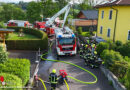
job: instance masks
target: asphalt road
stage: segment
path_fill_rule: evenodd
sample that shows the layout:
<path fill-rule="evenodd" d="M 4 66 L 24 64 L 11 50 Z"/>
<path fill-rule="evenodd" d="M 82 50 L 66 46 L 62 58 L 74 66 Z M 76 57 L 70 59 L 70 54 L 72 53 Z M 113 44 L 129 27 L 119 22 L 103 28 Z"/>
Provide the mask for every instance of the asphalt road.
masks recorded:
<path fill-rule="evenodd" d="M 63 56 L 59 58 L 61 60 L 73 63 L 78 65 L 90 71 L 96 75 L 98 79 L 98 82 L 94 84 L 91 85 L 83 84 L 80 83 L 68 78 L 69 82 L 68 85 L 69 83 L 70 90 L 114 90 L 114 88 L 110 85 L 108 80 L 107 79 L 101 71 L 100 69 L 91 69 L 85 66 L 84 64 L 84 60 L 82 59 L 80 59 L 79 55 L 75 55 L 77 56 Z M 67 72 L 69 76 L 72 76 L 80 80 L 88 82 L 93 81 L 94 81 L 94 78 L 88 73 L 80 69 L 70 65 L 58 62 L 42 61 L 40 63 L 38 75 L 40 78 L 46 81 L 48 81 L 48 78 L 49 74 L 52 70 L 54 67 L 57 71 L 57 75 L 59 75 L 59 70 L 63 69 Z M 9 57 L 14 58 L 26 58 L 30 59 L 31 63 L 31 72 L 35 71 L 34 70 L 35 64 L 34 65 L 35 61 L 35 53 L 37 52 L 23 51 L 8 51 L 10 52 Z M 50 59 L 56 59 L 55 46 L 52 47 L 52 52 L 48 54 L 47 58 Z M 34 87 L 33 90 L 44 90 L 44 88 L 40 81 L 38 87 Z M 64 85 L 59 86 L 56 90 L 67 90 L 65 83 Z M 50 90 L 50 85 L 46 83 L 47 89 L 48 90 Z M 36 86 L 36 83 L 34 83 L 34 86 Z"/>
<path fill-rule="evenodd" d="M 98 79 L 97 83 L 89 85 L 87 84 L 82 84 L 73 80 L 69 78 L 68 77 L 69 82 L 68 82 L 70 90 L 114 90 L 114 89 L 109 83 L 109 82 L 105 76 L 101 71 L 99 68 L 93 69 L 91 69 L 84 65 L 84 60 L 82 59 L 80 59 L 79 55 L 75 55 L 77 56 L 63 56 L 58 59 L 61 60 L 73 63 L 82 67 L 90 71 L 96 75 Z M 83 81 L 88 82 L 96 80 L 88 73 L 78 68 L 71 65 L 66 64 L 58 62 L 42 61 L 40 64 L 39 70 L 38 74 L 43 80 L 48 81 L 49 75 L 49 73 L 53 70 L 51 69 L 56 69 L 57 71 L 57 75 L 59 75 L 59 70 L 63 70 L 64 68 L 68 74 L 68 75 L 76 78 Z M 48 54 L 47 58 L 50 59 L 56 59 L 55 46 L 52 47 L 52 52 Z M 67 88 L 65 84 L 64 85 L 60 85 L 56 90 L 67 90 Z M 34 88 L 34 90 L 43 90 L 43 87 L 40 81 L 38 88 Z M 47 84 L 46 85 L 48 89 L 49 90 L 50 90 L 50 86 L 51 85 Z"/>

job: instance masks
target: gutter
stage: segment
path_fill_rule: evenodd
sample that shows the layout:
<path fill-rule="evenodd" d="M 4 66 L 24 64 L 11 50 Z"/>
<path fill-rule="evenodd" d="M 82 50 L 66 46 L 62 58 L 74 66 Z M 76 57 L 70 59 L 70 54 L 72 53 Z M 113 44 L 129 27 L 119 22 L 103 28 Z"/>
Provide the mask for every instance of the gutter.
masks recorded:
<path fill-rule="evenodd" d="M 115 23 L 114 28 L 113 41 L 114 42 L 115 42 L 116 30 L 117 22 L 118 10 L 119 9 L 116 9 L 111 6 L 110 8 L 116 11 Z"/>

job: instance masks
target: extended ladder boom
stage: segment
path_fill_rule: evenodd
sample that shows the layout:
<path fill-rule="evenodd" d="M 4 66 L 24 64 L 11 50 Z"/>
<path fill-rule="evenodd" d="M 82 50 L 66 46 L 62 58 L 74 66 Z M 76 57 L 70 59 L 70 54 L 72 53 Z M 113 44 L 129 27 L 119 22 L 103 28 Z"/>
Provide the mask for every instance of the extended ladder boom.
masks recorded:
<path fill-rule="evenodd" d="M 78 2 L 72 1 L 70 2 L 62 9 L 52 17 L 46 22 L 46 26 L 51 26 L 57 17 L 64 13 L 65 12 L 66 12 L 64 18 L 64 22 L 62 26 L 63 27 L 65 23 L 67 17 L 71 6 L 75 3 L 79 3 Z"/>

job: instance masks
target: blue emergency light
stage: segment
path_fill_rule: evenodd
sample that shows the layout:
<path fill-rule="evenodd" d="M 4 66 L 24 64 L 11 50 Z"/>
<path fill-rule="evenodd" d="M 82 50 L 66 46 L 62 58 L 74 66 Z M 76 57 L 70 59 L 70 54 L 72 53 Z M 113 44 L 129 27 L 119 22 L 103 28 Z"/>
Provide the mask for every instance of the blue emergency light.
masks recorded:
<path fill-rule="evenodd" d="M 73 33 L 72 35 L 73 39 L 75 36 Z"/>
<path fill-rule="evenodd" d="M 58 35 L 58 38 L 62 38 L 62 35 Z"/>

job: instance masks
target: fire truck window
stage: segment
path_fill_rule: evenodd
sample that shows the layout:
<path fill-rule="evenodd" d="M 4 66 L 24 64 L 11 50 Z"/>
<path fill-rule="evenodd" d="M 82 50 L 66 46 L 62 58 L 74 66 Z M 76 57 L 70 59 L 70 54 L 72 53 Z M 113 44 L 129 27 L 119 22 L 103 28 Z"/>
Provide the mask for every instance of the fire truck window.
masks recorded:
<path fill-rule="evenodd" d="M 73 38 L 60 38 L 59 40 L 59 44 L 62 45 L 71 45 L 75 44 L 75 39 Z"/>

